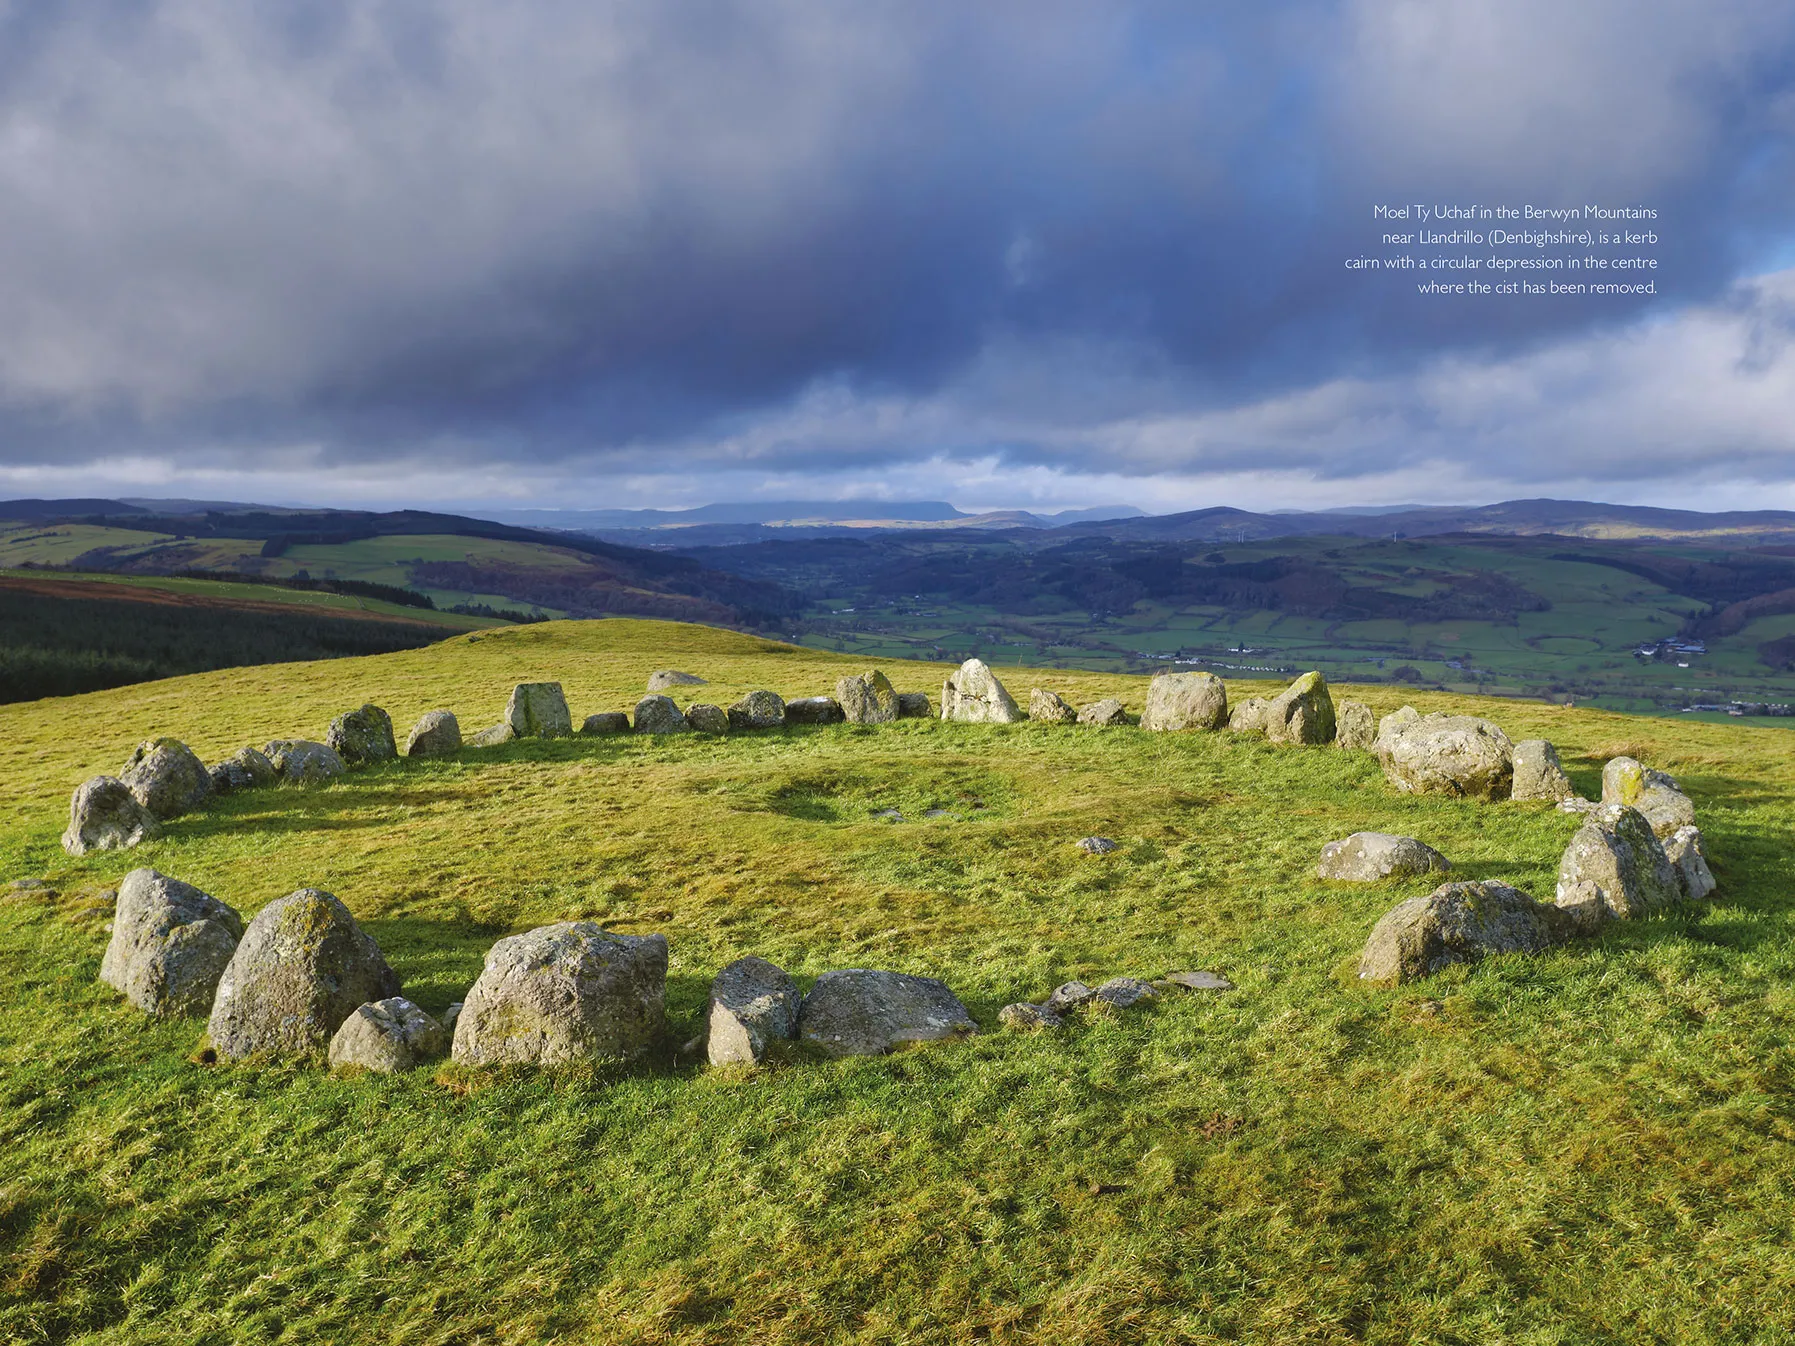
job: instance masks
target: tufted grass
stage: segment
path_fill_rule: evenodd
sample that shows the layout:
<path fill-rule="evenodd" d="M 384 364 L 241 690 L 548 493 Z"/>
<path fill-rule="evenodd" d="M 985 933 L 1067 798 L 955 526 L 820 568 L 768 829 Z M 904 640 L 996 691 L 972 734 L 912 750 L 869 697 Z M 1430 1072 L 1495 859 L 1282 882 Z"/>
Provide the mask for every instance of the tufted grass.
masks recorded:
<path fill-rule="evenodd" d="M 333 712 L 375 699 L 403 726 L 434 705 L 455 708 L 468 732 L 497 720 L 513 681 L 560 679 L 577 715 L 631 705 L 651 668 L 676 665 L 713 679 L 680 700 L 827 691 L 851 661 L 705 628 L 613 620 L 520 627 L 378 658 L 233 670 L 0 709 L 0 877 L 47 877 L 59 892 L 0 897 L 0 1341 L 356 1342 L 1782 1342 L 1795 1340 L 1794 897 L 1789 833 L 1795 784 L 1786 732 L 1636 719 L 1508 701 L 1475 704 L 1515 735 L 1552 737 L 1586 793 L 1617 750 L 1675 771 L 1694 795 L 1722 890 L 1715 903 L 1624 926 L 1542 958 L 1498 960 L 1393 992 L 1360 988 L 1350 969 L 1372 921 L 1417 885 L 1357 890 L 1317 885 L 1311 868 L 1323 842 L 1365 827 L 1413 834 L 1445 851 L 1463 877 L 1500 877 L 1543 897 L 1575 821 L 1544 807 L 1396 797 L 1367 755 L 1197 734 L 918 722 L 703 739 L 535 742 L 365 771 L 326 789 L 233 797 L 136 851 L 70 860 L 56 846 L 71 788 L 152 734 L 175 733 L 212 761 L 245 742 L 320 733 Z M 1040 1037 L 998 1033 L 876 1060 L 783 1061 L 756 1073 L 706 1071 L 666 1051 L 633 1067 L 343 1078 L 293 1064 L 209 1067 L 191 1061 L 202 1024 L 147 1022 L 96 982 L 112 883 L 140 863 L 194 882 L 249 913 L 302 884 L 329 888 L 350 904 L 427 1010 L 461 997 L 498 934 L 575 916 L 670 937 L 673 1041 L 695 1033 L 711 974 L 752 951 L 810 978 L 831 967 L 874 965 L 944 977 L 988 1028 L 1001 1005 L 1065 981 L 1206 966 L 1239 985 Z M 1039 679 L 1080 702 L 1117 694 L 1138 714 L 1143 680 L 1054 671 Z M 1473 700 L 1356 688 L 1379 711 Z M 900 689 L 939 691 L 940 666 L 886 665 Z M 1123 843 L 1110 857 L 1082 857 L 1070 843 L 1095 831 Z M 1001 670 L 1018 697 L 1037 679 Z"/>

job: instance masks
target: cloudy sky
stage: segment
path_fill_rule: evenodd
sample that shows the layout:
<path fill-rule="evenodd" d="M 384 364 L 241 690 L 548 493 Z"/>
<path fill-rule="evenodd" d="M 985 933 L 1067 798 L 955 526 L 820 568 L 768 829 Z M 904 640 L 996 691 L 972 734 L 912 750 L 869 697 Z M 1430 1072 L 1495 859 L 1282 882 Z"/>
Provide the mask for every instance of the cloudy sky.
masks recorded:
<path fill-rule="evenodd" d="M 142 494 L 348 505 L 680 505 L 749 498 L 946 498 L 964 507 L 1291 507 L 1553 495 L 1678 505 L 1795 508 L 1795 7 L 1786 0 L 1375 0 L 1214 5 L 1008 0 L 598 4 L 377 0 L 0 2 L 0 495 Z M 1383 253 L 1374 205 L 1398 201 L 1656 209 L 1653 297 L 1421 297 L 1410 277 L 1348 271 L 1345 258 Z"/>

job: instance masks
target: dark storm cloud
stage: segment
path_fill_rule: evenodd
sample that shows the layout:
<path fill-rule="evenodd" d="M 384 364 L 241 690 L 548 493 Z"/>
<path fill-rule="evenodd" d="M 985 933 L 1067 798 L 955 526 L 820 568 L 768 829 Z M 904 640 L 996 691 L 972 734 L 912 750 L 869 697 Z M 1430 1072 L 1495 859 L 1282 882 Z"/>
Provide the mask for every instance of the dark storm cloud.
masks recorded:
<path fill-rule="evenodd" d="M 844 442 L 890 458 L 987 455 L 1069 471 L 1229 471 L 1249 461 L 1346 473 L 1450 450 L 1428 361 L 1524 362 L 1545 345 L 1599 341 L 1630 316 L 1624 304 L 1447 305 L 1342 270 L 1341 257 L 1373 245 L 1376 200 L 1650 203 L 1660 211 L 1662 304 L 1759 304 L 1728 287 L 1788 224 L 1795 187 L 1795 14 L 1775 2 L 1268 4 L 1220 18 L 1180 4 L 437 4 L 345 0 L 284 6 L 160 3 L 0 9 L 0 464 L 131 454 L 254 465 L 296 455 L 345 466 L 425 454 L 442 465 L 563 457 L 642 471 L 728 463 L 765 470 L 841 468 Z M 1552 393 L 1566 405 L 1613 385 L 1612 362 Z M 1774 312 L 1756 317 L 1760 358 L 1783 361 Z M 1538 426 L 1538 408 L 1491 407 L 1479 433 L 1504 416 Z"/>

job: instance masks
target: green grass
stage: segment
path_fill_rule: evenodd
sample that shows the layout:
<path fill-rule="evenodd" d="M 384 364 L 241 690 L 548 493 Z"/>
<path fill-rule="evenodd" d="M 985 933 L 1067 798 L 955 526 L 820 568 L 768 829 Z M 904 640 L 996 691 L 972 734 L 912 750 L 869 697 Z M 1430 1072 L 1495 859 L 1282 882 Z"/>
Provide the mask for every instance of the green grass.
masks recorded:
<path fill-rule="evenodd" d="M 1323 842 L 1365 827 L 1419 835 L 1473 876 L 1545 894 L 1575 820 L 1543 807 L 1401 797 L 1386 789 L 1369 755 L 1196 734 L 907 722 L 733 737 L 528 743 L 364 771 L 324 790 L 235 796 L 136 851 L 70 860 L 56 846 L 70 789 L 154 732 L 181 735 L 209 758 L 280 735 L 320 735 L 332 713 L 372 698 L 401 725 L 441 704 L 471 729 L 496 721 L 513 681 L 559 678 L 577 715 L 633 704 L 650 669 L 682 666 L 713 681 L 681 698 L 724 703 L 755 686 L 819 693 L 858 661 L 702 628 L 616 620 L 508 628 L 395 655 L 209 674 L 0 710 L 0 876 L 48 876 L 61 895 L 0 899 L 0 1339 L 25 1341 L 756 1342 L 1783 1342 L 1795 1339 L 1795 1084 L 1790 761 L 1783 732 L 1414 693 L 1416 706 L 1482 708 L 1515 735 L 1552 737 L 1585 792 L 1620 750 L 1676 772 L 1694 796 L 1722 887 L 1718 899 L 1534 959 L 1501 959 L 1394 992 L 1360 988 L 1350 962 L 1377 916 L 1417 887 L 1332 888 L 1310 877 Z M 1207 966 L 1239 986 L 1037 1038 L 997 1032 L 887 1058 L 713 1073 L 664 1053 L 637 1067 L 337 1078 L 309 1066 L 192 1064 L 200 1023 L 148 1023 L 96 982 L 110 884 L 141 863 L 192 881 L 249 912 L 305 883 L 334 890 L 358 914 L 426 1009 L 461 998 L 499 934 L 573 916 L 670 936 L 673 1039 L 695 1032 L 711 974 L 735 956 L 759 952 L 808 979 L 833 966 L 882 966 L 943 977 L 987 1028 L 1001 1005 L 1066 980 Z M 1115 693 L 1138 713 L 1145 681 L 1113 674 L 1004 671 L 1012 693 L 1051 685 L 1079 702 Z M 942 665 L 887 664 L 898 687 L 938 692 Z M 1095 831 L 1123 843 L 1112 857 L 1081 857 L 1071 843 Z M 1387 712 L 1402 691 L 1375 686 L 1363 698 Z"/>

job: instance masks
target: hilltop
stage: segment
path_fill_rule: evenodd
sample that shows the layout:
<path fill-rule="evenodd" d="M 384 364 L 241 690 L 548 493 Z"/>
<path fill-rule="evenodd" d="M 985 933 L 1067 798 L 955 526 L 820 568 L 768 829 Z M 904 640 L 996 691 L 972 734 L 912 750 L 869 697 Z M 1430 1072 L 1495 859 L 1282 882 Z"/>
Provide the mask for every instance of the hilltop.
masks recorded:
<path fill-rule="evenodd" d="M 56 846 L 71 788 L 155 733 L 182 736 L 209 759 L 281 735 L 319 736 L 332 714 L 372 700 L 403 724 L 440 705 L 472 727 L 496 720 L 514 681 L 558 679 L 578 714 L 633 705 L 651 669 L 675 665 L 710 679 L 683 699 L 822 692 L 865 661 L 700 626 L 611 619 L 496 628 L 393 654 L 207 673 L 0 710 L 0 876 L 44 878 L 55 891 L 0 891 L 0 1258 L 0 1336 L 23 1339 L 353 1340 L 376 1313 L 392 1340 L 819 1341 L 1710 1340 L 1795 1333 L 1788 1297 L 1795 942 L 1787 835 L 1795 778 L 1782 733 L 1373 686 L 1348 690 L 1374 707 L 1467 708 L 1557 744 L 1580 790 L 1620 751 L 1675 773 L 1695 800 L 1721 889 L 1716 898 L 1529 959 L 1497 959 L 1394 991 L 1363 988 L 1350 972 L 1372 922 L 1409 890 L 1339 888 L 1312 878 L 1322 843 L 1368 827 L 1423 837 L 1469 878 L 1499 878 L 1544 896 L 1575 820 L 1544 806 L 1394 795 L 1367 754 L 1198 733 L 911 722 L 734 735 L 534 741 L 370 768 L 322 789 L 231 795 L 135 850 L 71 860 Z M 146 863 L 253 911 L 305 884 L 336 892 L 377 940 L 416 1001 L 434 1014 L 464 994 L 497 936 L 575 916 L 670 939 L 669 1014 L 690 1032 L 716 969 L 746 951 L 776 960 L 806 982 L 829 967 L 885 967 L 943 978 L 990 1032 L 898 1055 L 718 1073 L 669 1054 L 632 1067 L 333 1077 L 307 1065 L 198 1065 L 196 1021 L 146 1021 L 96 981 L 111 884 Z M 1071 979 L 1157 972 L 1211 967 L 1238 987 L 1047 1036 L 994 1032 L 996 1008 Z M 1003 667 L 1008 685 L 1142 705 L 1144 678 Z M 884 662 L 898 688 L 938 693 L 943 664 Z M 1097 831 L 1121 843 L 1111 856 L 1083 856 L 1071 843 Z"/>

